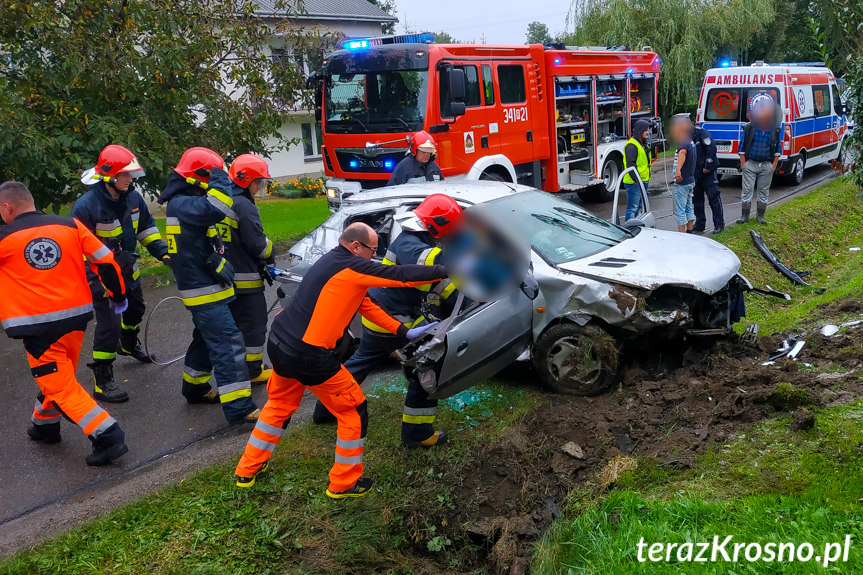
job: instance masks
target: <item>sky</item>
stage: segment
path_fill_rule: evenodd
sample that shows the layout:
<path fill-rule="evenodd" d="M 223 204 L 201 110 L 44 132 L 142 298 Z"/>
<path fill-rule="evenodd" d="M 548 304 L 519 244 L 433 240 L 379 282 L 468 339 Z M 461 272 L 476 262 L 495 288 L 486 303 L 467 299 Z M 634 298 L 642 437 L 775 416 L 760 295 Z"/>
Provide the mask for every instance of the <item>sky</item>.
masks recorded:
<path fill-rule="evenodd" d="M 397 0 L 399 22 L 397 26 L 397 33 L 404 33 L 406 23 L 411 31 L 448 32 L 459 41 L 468 42 L 473 41 L 480 42 L 484 33 L 488 44 L 521 44 L 525 42 L 527 24 L 532 21 L 540 21 L 547 25 L 552 35 L 564 30 L 566 17 L 570 4 L 568 0 Z"/>

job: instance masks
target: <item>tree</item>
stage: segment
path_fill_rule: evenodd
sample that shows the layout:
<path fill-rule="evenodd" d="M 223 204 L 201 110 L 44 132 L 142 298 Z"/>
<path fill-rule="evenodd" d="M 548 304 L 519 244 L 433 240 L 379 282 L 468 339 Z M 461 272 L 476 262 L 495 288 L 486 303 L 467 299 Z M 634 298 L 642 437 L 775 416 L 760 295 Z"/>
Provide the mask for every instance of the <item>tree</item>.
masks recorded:
<path fill-rule="evenodd" d="M 549 42 L 552 40 L 547 25 L 538 21 L 528 23 L 526 35 L 526 44 L 544 44 Z"/>
<path fill-rule="evenodd" d="M 435 43 L 444 44 L 454 44 L 461 43 L 455 39 L 452 35 L 447 32 L 442 31 L 434 34 L 435 38 Z"/>
<path fill-rule="evenodd" d="M 42 207 L 69 202 L 82 192 L 79 177 L 84 169 L 93 166 L 101 148 L 110 143 L 124 144 L 136 153 L 148 172 L 142 186 L 151 192 L 161 187 L 184 148 L 200 144 L 220 152 L 227 160 L 246 152 L 268 153 L 267 139 L 279 136 L 279 130 L 296 106 L 311 107 L 303 73 L 293 58 L 272 58 L 268 46 L 277 31 L 285 38 L 287 52 L 310 41 L 288 25 L 279 30 L 256 14 L 257 4 L 250 0 L 162 0 L 106 2 L 102 0 L 31 0 L 27 2 L 0 0 L 0 115 L 6 124 L 0 134 L 0 180 L 15 179 L 26 182 Z"/>
<path fill-rule="evenodd" d="M 377 6 L 390 15 L 395 17 L 397 10 L 396 0 L 367 0 L 371 3 Z M 395 34 L 395 23 L 385 23 L 382 27 L 382 33 L 388 35 Z"/>

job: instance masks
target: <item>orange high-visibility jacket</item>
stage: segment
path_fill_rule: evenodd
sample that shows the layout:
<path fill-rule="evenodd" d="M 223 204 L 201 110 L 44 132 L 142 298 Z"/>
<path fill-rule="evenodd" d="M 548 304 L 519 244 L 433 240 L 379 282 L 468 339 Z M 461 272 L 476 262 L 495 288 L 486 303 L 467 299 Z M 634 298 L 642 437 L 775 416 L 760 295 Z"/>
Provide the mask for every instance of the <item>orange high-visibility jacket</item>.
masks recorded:
<path fill-rule="evenodd" d="M 60 334 L 83 329 L 92 317 L 93 305 L 90 289 L 85 274 L 84 257 L 97 270 L 110 298 L 120 301 L 125 297 L 125 288 L 121 274 L 111 251 L 81 223 L 73 218 L 49 215 L 35 211 L 19 215 L 10 225 L 0 226 L 0 321 L 8 336 L 14 338 L 36 337 L 51 334 Z"/>

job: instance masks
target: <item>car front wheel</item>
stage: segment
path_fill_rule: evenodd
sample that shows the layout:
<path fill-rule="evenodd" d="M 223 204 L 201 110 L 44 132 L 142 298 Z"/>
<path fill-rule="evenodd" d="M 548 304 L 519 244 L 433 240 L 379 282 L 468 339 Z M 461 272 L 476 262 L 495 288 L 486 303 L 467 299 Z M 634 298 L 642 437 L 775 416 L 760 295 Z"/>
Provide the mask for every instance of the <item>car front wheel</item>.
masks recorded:
<path fill-rule="evenodd" d="M 551 327 L 542 334 L 535 345 L 533 356 L 534 366 L 546 387 L 558 393 L 583 396 L 590 396 L 602 393 L 612 385 L 617 368 L 619 351 L 618 346 L 614 338 L 598 326 L 593 325 L 581 326 L 573 323 L 565 322 Z"/>

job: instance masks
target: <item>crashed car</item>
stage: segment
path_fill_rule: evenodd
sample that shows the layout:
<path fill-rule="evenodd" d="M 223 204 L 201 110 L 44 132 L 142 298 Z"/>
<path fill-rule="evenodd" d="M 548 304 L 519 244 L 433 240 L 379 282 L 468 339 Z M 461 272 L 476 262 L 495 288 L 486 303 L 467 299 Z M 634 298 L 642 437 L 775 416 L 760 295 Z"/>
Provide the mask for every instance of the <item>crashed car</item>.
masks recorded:
<path fill-rule="evenodd" d="M 729 333 L 742 314 L 743 293 L 752 287 L 738 272 L 740 261 L 732 251 L 709 238 L 639 227 L 628 228 L 614 225 L 552 194 L 508 183 L 459 181 L 401 186 L 368 192 L 346 200 L 340 211 L 291 249 L 292 271 L 298 278 L 306 266 L 337 245 L 338 236 L 346 225 L 360 220 L 371 225 L 380 235 L 381 254 L 400 231 L 400 219 L 431 193 L 447 193 L 467 208 L 478 204 L 499 226 L 518 234 L 530 248 L 530 270 L 519 288 L 494 301 L 459 304 L 452 316 L 401 351 L 407 377 L 416 378 L 433 397 L 445 398 L 492 376 L 518 359 L 531 359 L 542 382 L 556 392 L 583 395 L 600 394 L 610 386 L 616 373 L 622 341 L 661 334 L 669 336 L 715 336 Z"/>

